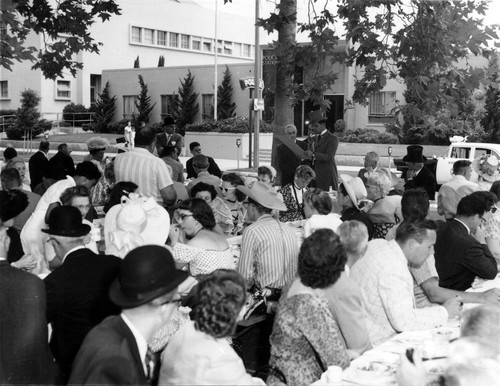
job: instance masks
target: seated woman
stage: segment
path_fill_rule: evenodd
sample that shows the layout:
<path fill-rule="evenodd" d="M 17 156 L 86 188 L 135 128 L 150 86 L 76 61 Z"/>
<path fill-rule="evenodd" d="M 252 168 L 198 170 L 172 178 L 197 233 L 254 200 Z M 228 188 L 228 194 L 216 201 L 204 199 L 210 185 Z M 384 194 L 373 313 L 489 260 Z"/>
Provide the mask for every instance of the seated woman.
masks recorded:
<path fill-rule="evenodd" d="M 382 172 L 373 172 L 368 175 L 366 187 L 367 187 L 367 198 L 375 204 L 368 210 L 367 215 L 373 224 L 374 230 L 373 238 L 385 238 L 387 233 L 393 226 L 401 221 L 401 196 L 394 196 L 388 197 L 387 195 L 391 189 L 391 182 L 388 176 Z"/>
<path fill-rule="evenodd" d="M 213 212 L 215 219 L 217 225 L 224 234 L 230 235 L 233 228 L 233 220 L 231 212 L 223 202 L 221 198 L 217 196 L 217 192 L 214 186 L 203 182 L 199 182 L 191 188 L 191 198 L 199 198 L 205 200 L 210 206 Z"/>
<path fill-rule="evenodd" d="M 266 385 L 261 379 L 251 377 L 246 371 L 242 360 L 232 348 L 227 339 L 234 334 L 246 297 L 245 284 L 243 278 L 238 272 L 230 270 L 216 270 L 198 283 L 191 292 L 187 301 L 187 306 L 191 307 L 190 315 L 192 320 L 184 325 L 172 338 L 163 353 L 159 381 L 159 385 Z"/>
<path fill-rule="evenodd" d="M 257 180 L 271 187 L 272 191 L 276 191 L 276 189 L 273 185 L 277 174 L 276 169 L 269 165 L 264 166 L 260 166 L 257 171 Z M 272 216 L 278 220 L 280 211 L 278 210 L 272 210 Z M 283 201 L 283 197 L 281 193 L 277 193 L 278 199 Z"/>
<path fill-rule="evenodd" d="M 296 170 L 293 183 L 286 185 L 279 191 L 283 197 L 283 201 L 287 208 L 287 211 L 280 212 L 279 219 L 282 222 L 297 221 L 306 219 L 306 216 L 304 212 L 304 202 L 303 197 L 305 193 L 305 190 L 309 184 L 316 176 L 312 168 L 306 165 L 299 165 Z"/>
<path fill-rule="evenodd" d="M 337 199 L 341 209 L 341 220 L 344 221 L 356 220 L 362 222 L 367 227 L 369 238 L 371 241 L 374 232 L 373 228 L 373 224 L 366 213 L 366 211 L 370 209 L 371 201 L 367 199 L 367 192 L 365 186 L 359 177 L 354 178 L 348 175 L 340 175 L 341 183 L 339 187 Z"/>
<path fill-rule="evenodd" d="M 104 205 L 103 210 L 105 214 L 114 206 L 120 204 L 123 196 L 129 197 L 130 193 L 135 193 L 138 187 L 135 183 L 128 181 L 122 181 L 115 184 L 110 191 L 109 196 L 107 200 Z"/>
<path fill-rule="evenodd" d="M 243 193 L 237 190 L 237 186 L 245 186 L 245 183 L 242 177 L 236 173 L 228 173 L 223 175 L 221 179 L 222 181 L 220 187 L 222 196 L 222 200 L 225 206 L 231 213 L 233 220 L 233 228 L 229 231 L 230 235 L 238 235 L 242 232 L 246 214 L 246 209 L 243 202 L 246 197 Z"/>
<path fill-rule="evenodd" d="M 216 224 L 212 210 L 205 200 L 198 198 L 193 198 L 182 202 L 176 212 L 175 216 L 179 226 L 172 226 L 169 235 L 174 254 L 174 258 L 178 266 L 185 267 L 188 269 L 191 276 L 198 277 L 209 274 L 215 270 L 223 268 L 228 269 L 235 269 L 236 267 L 233 255 L 226 238 L 213 231 Z"/>
<path fill-rule="evenodd" d="M 338 327 L 330 311 L 325 295 L 325 289 L 337 281 L 346 264 L 346 253 L 337 235 L 331 229 L 320 229 L 304 240 L 301 246 L 298 261 L 298 278 L 293 281 L 287 292 L 283 293 L 280 302 L 270 341 L 271 345 L 271 354 L 270 365 L 278 367 L 284 374 L 289 385 L 308 385 L 319 379 L 322 373 L 330 366 L 336 365 L 346 369 L 350 362 L 348 352 L 343 344 Z"/>
<path fill-rule="evenodd" d="M 333 230 L 335 232 L 340 224 L 343 224 L 338 214 L 332 212 L 332 201 L 330 195 L 326 192 L 320 189 L 314 188 L 309 188 L 304 195 L 304 210 L 307 220 L 304 226 L 304 237 L 308 237 L 315 231 L 318 229 L 325 228 Z"/>

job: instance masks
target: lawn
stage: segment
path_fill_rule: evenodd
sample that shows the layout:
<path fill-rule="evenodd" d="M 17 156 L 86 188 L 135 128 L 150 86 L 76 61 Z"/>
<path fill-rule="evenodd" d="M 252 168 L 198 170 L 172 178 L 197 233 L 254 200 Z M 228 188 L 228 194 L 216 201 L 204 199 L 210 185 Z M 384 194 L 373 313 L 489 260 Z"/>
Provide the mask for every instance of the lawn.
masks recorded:
<path fill-rule="evenodd" d="M 123 135 L 119 134 L 97 133 L 86 133 L 64 134 L 60 134 L 50 135 L 49 141 L 54 142 L 78 143 L 86 143 L 86 141 L 92 137 L 102 137 L 108 139 L 111 144 L 113 144 L 116 142 L 116 138 L 123 137 Z"/>

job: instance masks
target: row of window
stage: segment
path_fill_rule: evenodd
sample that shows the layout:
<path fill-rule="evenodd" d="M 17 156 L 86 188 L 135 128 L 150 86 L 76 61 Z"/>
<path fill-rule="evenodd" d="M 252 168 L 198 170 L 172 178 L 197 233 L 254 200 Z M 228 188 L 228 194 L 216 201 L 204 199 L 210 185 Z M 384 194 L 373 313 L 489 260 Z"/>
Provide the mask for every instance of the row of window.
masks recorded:
<path fill-rule="evenodd" d="M 59 99 L 70 100 L 71 98 L 71 81 L 61 80 L 57 80 L 55 84 L 55 99 Z M 0 99 L 10 99 L 9 88 L 8 81 L 0 81 Z"/>
<path fill-rule="evenodd" d="M 213 53 L 215 49 L 215 39 L 172 32 L 164 31 L 132 26 L 130 33 L 130 43 L 135 44 L 141 44 L 159 46 L 206 52 Z M 217 40 L 217 53 L 227 55 L 245 57 L 250 58 L 254 57 L 254 45 L 222 40 Z"/>

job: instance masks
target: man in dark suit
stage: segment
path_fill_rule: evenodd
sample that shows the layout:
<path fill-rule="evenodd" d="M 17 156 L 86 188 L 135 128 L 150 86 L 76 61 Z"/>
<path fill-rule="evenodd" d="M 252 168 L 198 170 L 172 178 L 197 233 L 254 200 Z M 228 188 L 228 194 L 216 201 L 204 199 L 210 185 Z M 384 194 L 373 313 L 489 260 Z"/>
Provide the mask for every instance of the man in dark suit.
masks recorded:
<path fill-rule="evenodd" d="M 316 136 L 312 145 L 311 149 L 305 152 L 307 156 L 313 163 L 316 176 L 316 187 L 326 191 L 338 189 L 338 173 L 335 161 L 335 157 L 338 146 L 338 138 L 326 129 L 326 118 L 322 117 L 320 111 L 319 113 L 315 111 L 310 114 L 312 120 L 311 125 Z"/>
<path fill-rule="evenodd" d="M 166 146 L 174 146 L 177 151 L 177 156 L 179 156 L 181 152 L 183 144 L 183 137 L 179 134 L 175 133 L 176 126 L 175 121 L 172 116 L 168 115 L 164 118 L 163 128 L 163 132 L 156 135 L 156 149 L 158 157 L 164 157 L 163 151 Z"/>
<path fill-rule="evenodd" d="M 196 155 L 202 155 L 201 145 L 197 142 L 192 142 L 189 146 L 193 157 L 186 161 L 186 170 L 188 179 L 197 177 L 197 173 L 193 166 L 193 160 Z M 222 172 L 213 158 L 208 156 L 209 166 L 207 170 L 209 174 L 214 175 L 220 178 L 222 177 Z"/>
<path fill-rule="evenodd" d="M 126 384 L 143 385 L 151 383 L 158 368 L 146 343 L 156 330 L 169 319 L 180 298 L 177 292 L 178 285 L 187 278 L 187 273 L 176 269 L 172 254 L 164 247 L 148 245 L 136 248 L 124 258 L 118 279 L 114 282 L 110 290 L 110 296 L 113 302 L 123 309 L 121 315 L 109 317 L 91 331 L 86 338 L 75 360 L 69 384 L 95 384 L 119 385 Z"/>
<path fill-rule="evenodd" d="M 494 193 L 486 192 L 475 192 L 463 198 L 458 204 L 456 217 L 452 220 L 441 224 L 438 230 L 436 243 L 434 247 L 434 252 L 436 267 L 439 277 L 439 286 L 460 291 L 464 291 L 470 288 L 476 276 L 490 280 L 495 278 L 497 274 L 497 265 L 495 259 L 486 244 L 484 233 L 479 225 L 492 215 L 492 210 L 496 210 L 494 204 L 496 200 Z"/>
<path fill-rule="evenodd" d="M 404 186 L 405 190 L 421 187 L 425 189 L 429 197 L 429 199 L 434 200 L 436 191 L 436 179 L 433 173 L 428 169 L 427 169 L 424 164 L 427 158 L 423 156 L 423 147 L 418 145 L 411 145 L 407 147 L 407 154 L 402 159 L 406 164 L 408 168 L 405 175 L 405 184 Z"/>
<path fill-rule="evenodd" d="M 60 180 L 65 179 L 67 175 L 71 176 L 75 176 L 75 169 L 74 162 L 71 156 L 71 148 L 65 143 L 58 145 L 58 151 L 49 161 L 47 167 L 51 171 L 50 174 L 54 176 L 56 180 Z"/>
<path fill-rule="evenodd" d="M 284 186 L 293 182 L 295 173 L 297 168 L 301 163 L 301 159 L 291 150 L 283 143 L 278 145 L 276 149 L 277 155 L 277 167 L 280 174 L 280 186 Z M 304 150 L 307 150 L 307 144 L 301 141 L 297 141 L 296 137 L 297 135 L 297 129 L 294 124 L 290 124 L 285 127 L 285 134 L 289 136 L 292 141 L 294 142 Z"/>
<path fill-rule="evenodd" d="M 60 206 L 53 209 L 49 218 L 49 229 L 41 230 L 50 235 L 49 242 L 53 245 L 57 256 L 64 263 L 44 279 L 47 293 L 47 321 L 52 324 L 53 331 L 50 344 L 54 357 L 60 368 L 63 382 L 68 381 L 73 361 L 87 333 L 105 318 L 110 315 L 119 313 L 119 308 L 112 304 L 108 296 L 109 287 L 118 274 L 121 260 L 116 256 L 97 255 L 84 246 L 91 228 L 87 225 L 82 223 L 81 213 L 77 208 L 69 206 Z"/>
<path fill-rule="evenodd" d="M 48 154 L 50 147 L 50 143 L 44 140 L 39 143 L 39 149 L 29 160 L 29 165 L 30 183 L 31 191 L 34 191 L 35 187 L 43 181 L 44 174 L 49 162 L 48 158 Z"/>

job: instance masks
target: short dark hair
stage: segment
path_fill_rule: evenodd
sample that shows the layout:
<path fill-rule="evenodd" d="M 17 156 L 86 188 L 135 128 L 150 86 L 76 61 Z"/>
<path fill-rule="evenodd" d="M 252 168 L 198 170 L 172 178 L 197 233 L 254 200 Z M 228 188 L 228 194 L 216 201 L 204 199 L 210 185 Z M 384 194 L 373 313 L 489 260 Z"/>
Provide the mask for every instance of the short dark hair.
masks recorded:
<path fill-rule="evenodd" d="M 321 214 L 326 215 L 332 212 L 332 201 L 328 193 L 320 189 L 316 188 L 309 188 L 304 195 L 304 200 L 311 204 L 311 206 Z"/>
<path fill-rule="evenodd" d="M 339 185 L 339 189 L 340 193 L 344 196 L 348 196 L 347 190 L 346 189 L 343 183 L 340 183 Z"/>
<path fill-rule="evenodd" d="M 15 188 L 22 186 L 22 182 L 19 171 L 17 169 L 13 168 L 6 168 L 1 171 L 0 176 L 1 181 L 2 185 L 4 185 L 7 190 Z"/>
<path fill-rule="evenodd" d="M 67 143 L 62 143 L 58 145 L 58 151 L 61 151 L 68 147 Z"/>
<path fill-rule="evenodd" d="M 311 235 L 305 239 L 301 246 L 298 259 L 298 272 L 300 279 L 303 284 L 312 288 L 325 288 L 335 283 L 344 269 L 347 259 L 346 251 L 340 240 L 339 236 L 329 229 L 318 229 Z"/>
<path fill-rule="evenodd" d="M 425 189 L 421 188 L 411 189 L 405 190 L 401 200 L 401 209 L 404 220 L 411 221 L 415 221 L 424 220 L 428 214 L 430 205 L 428 195 Z"/>
<path fill-rule="evenodd" d="M 20 190 L 16 189 L 10 190 L 0 190 L 0 219 L 3 223 L 15 217 L 23 211 L 28 205 L 28 198 L 26 194 Z"/>
<path fill-rule="evenodd" d="M 7 147 L 4 151 L 3 154 L 4 157 L 6 161 L 7 161 L 13 158 L 17 157 L 18 153 L 17 153 L 16 149 L 15 149 L 11 147 Z"/>
<path fill-rule="evenodd" d="M 427 235 L 429 231 L 437 231 L 437 225 L 434 221 L 425 219 L 416 221 L 407 221 L 406 219 L 397 227 L 395 239 L 402 244 L 411 239 L 413 239 L 421 243 Z"/>
<path fill-rule="evenodd" d="M 141 146 L 150 146 L 154 141 L 156 136 L 156 132 L 152 127 L 144 126 L 146 127 L 141 127 L 136 130 L 135 143 L 136 145 Z"/>
<path fill-rule="evenodd" d="M 463 174 L 463 173 L 467 167 L 468 167 L 471 165 L 471 161 L 467 160 L 458 160 L 460 161 L 456 161 L 453 165 L 453 174 L 457 175 L 459 174 Z"/>
<path fill-rule="evenodd" d="M 217 192 L 214 186 L 203 182 L 199 182 L 193 186 L 190 193 L 192 198 L 195 198 L 197 193 L 206 191 L 210 193 L 212 201 L 217 196 Z"/>
<path fill-rule="evenodd" d="M 490 189 L 490 192 L 496 195 L 497 199 L 497 201 L 500 200 L 500 181 L 494 181 Z"/>
<path fill-rule="evenodd" d="M 482 216 L 487 211 L 494 205 L 496 201 L 496 197 L 494 193 L 482 191 L 477 191 L 479 192 L 474 192 L 469 195 L 462 198 L 459 203 L 457 207 L 457 216 L 469 217 L 476 215 Z"/>
<path fill-rule="evenodd" d="M 44 152 L 49 150 L 50 149 L 50 145 L 49 141 L 43 140 L 39 143 L 39 150 L 44 151 Z"/>
<path fill-rule="evenodd" d="M 109 193 L 109 197 L 104 206 L 103 211 L 107 213 L 111 207 L 121 203 L 121 199 L 124 195 L 128 197 L 130 193 L 134 193 L 137 189 L 138 185 L 133 182 L 127 181 L 122 181 L 115 184 Z"/>
<path fill-rule="evenodd" d="M 241 186 L 245 186 L 245 183 L 242 177 L 237 173 L 232 172 L 230 173 L 226 173 L 222 175 L 221 179 L 222 181 L 231 183 L 234 187 Z M 242 202 L 246 197 L 246 195 L 238 190 L 236 190 L 236 197 L 239 202 Z"/>
<path fill-rule="evenodd" d="M 190 316 L 194 323 L 196 329 L 206 333 L 215 338 L 221 338 L 233 335 L 236 329 L 239 314 L 246 300 L 246 291 L 245 282 L 241 274 L 234 270 L 219 269 L 211 273 L 202 279 L 193 289 L 189 295 L 189 299 L 187 304 L 191 309 Z"/>
<path fill-rule="evenodd" d="M 90 161 L 84 161 L 80 163 L 76 166 L 76 168 L 75 175 L 85 177 L 88 179 L 93 180 L 98 180 L 101 178 L 102 174 L 94 163 Z"/>
<path fill-rule="evenodd" d="M 204 228 L 211 230 L 215 227 L 216 224 L 214 215 L 212 210 L 209 204 L 205 200 L 198 198 L 193 198 L 182 201 L 178 209 L 188 210 L 193 213 L 193 218 L 199 222 Z"/>
<path fill-rule="evenodd" d="M 64 190 L 60 197 L 60 202 L 61 200 L 62 205 L 67 205 L 71 206 L 71 202 L 74 197 L 87 197 L 89 198 L 89 202 L 91 202 L 90 196 L 90 192 L 88 188 L 84 186 L 73 186 L 75 187 L 70 187 Z"/>
<path fill-rule="evenodd" d="M 257 170 L 257 174 L 260 175 L 267 175 L 271 181 L 273 180 L 273 176 L 271 170 L 266 166 L 260 166 Z"/>
<path fill-rule="evenodd" d="M 201 146 L 200 143 L 196 142 L 191 142 L 189 146 L 191 152 L 195 147 L 200 146 Z"/>
<path fill-rule="evenodd" d="M 198 154 L 200 155 L 195 155 L 193 158 L 193 167 L 195 167 L 198 169 L 207 169 L 209 166 L 209 161 L 207 156 L 202 154 Z"/>
<path fill-rule="evenodd" d="M 177 149 L 176 147 L 171 145 L 168 145 L 164 147 L 163 150 L 162 155 L 161 153 L 160 157 L 164 157 L 172 155 L 175 152 L 177 155 Z"/>

